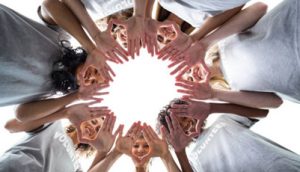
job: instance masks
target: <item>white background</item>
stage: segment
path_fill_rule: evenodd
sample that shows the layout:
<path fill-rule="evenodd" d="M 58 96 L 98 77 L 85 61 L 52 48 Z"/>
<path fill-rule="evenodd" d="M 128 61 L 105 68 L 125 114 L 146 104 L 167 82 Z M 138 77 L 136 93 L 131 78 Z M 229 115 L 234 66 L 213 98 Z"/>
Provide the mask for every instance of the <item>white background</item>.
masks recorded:
<path fill-rule="evenodd" d="M 169 71 L 166 67 L 167 63 L 159 61 L 149 55 L 144 50 L 141 56 L 123 65 L 112 65 L 117 76 L 109 89 L 110 95 L 105 97 L 104 104 L 110 106 L 117 116 L 117 124 L 124 123 L 126 129 L 135 121 L 140 120 L 148 123 L 154 126 L 156 116 L 160 109 L 170 100 L 178 96 L 174 83 L 174 78 L 168 75 Z M 290 102 L 285 101 L 283 105 L 277 109 L 271 110 L 268 116 L 255 125 L 252 130 L 278 143 L 299 154 L 300 154 L 300 140 L 299 136 L 300 126 L 300 105 Z M 14 117 L 14 106 L 6 107 L 0 108 L 0 133 L 1 137 L 0 150 L 0 155 L 24 135 L 24 133 L 16 134 L 9 134 L 3 127 L 7 120 Z M 42 1 L 32 0 L 21 1 L 17 0 L 0 0 L 0 3 L 4 3 L 23 14 L 32 18 L 38 20 L 36 13 L 36 6 Z M 121 169 L 133 171 L 132 160 L 123 156 L 110 171 L 117 172 Z M 154 160 L 150 171 L 163 171 L 162 162 Z M 281 0 L 262 0 L 269 5 L 269 10 Z M 84 168 L 88 167 L 89 163 L 84 163 Z M 215 114 L 209 118 L 212 119 L 218 116 Z M 257 1 L 250 1 L 252 3 Z"/>

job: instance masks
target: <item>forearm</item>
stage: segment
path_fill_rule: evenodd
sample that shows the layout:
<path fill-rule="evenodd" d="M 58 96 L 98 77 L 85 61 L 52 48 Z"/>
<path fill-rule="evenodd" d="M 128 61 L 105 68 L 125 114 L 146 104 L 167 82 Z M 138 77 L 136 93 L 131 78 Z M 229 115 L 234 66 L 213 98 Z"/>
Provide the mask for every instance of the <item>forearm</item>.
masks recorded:
<path fill-rule="evenodd" d="M 175 152 L 177 157 L 182 170 L 182 172 L 193 172 L 193 170 L 190 164 L 187 156 L 186 153 L 185 149 L 181 150 L 183 151 Z"/>
<path fill-rule="evenodd" d="M 73 102 L 78 99 L 77 93 L 72 93 L 60 98 L 47 99 L 23 104 L 18 106 L 17 110 L 16 111 L 16 117 L 19 121 L 26 122 L 37 120 L 43 118 L 56 112 L 62 109 L 67 105 Z"/>
<path fill-rule="evenodd" d="M 97 151 L 96 155 L 89 169 L 91 169 L 100 162 L 105 159 L 105 158 L 107 154 L 107 152 L 103 152 Z"/>
<path fill-rule="evenodd" d="M 227 102 L 241 105 L 256 108 L 275 108 L 279 107 L 282 103 L 282 99 L 275 94 L 273 93 L 262 92 L 244 91 L 233 91 L 217 90 L 213 90 L 213 97 L 217 99 L 218 100 Z"/>
<path fill-rule="evenodd" d="M 168 152 L 168 154 L 166 156 L 162 157 L 161 158 L 168 171 L 169 172 L 180 172 L 180 170 L 173 158 L 170 152 Z"/>
<path fill-rule="evenodd" d="M 95 23 L 88 13 L 86 9 L 80 0 L 63 0 L 64 3 L 72 10 L 75 15 L 79 20 L 82 26 L 86 29 L 90 36 L 94 39 L 95 37 L 100 31 Z"/>
<path fill-rule="evenodd" d="M 153 7 L 155 0 L 147 0 L 147 3 L 145 13 L 145 17 L 147 18 L 151 18 L 152 14 Z"/>
<path fill-rule="evenodd" d="M 147 4 L 149 0 L 139 0 L 134 0 L 134 14 L 132 15 L 141 17 L 145 18 L 147 8 Z M 150 1 L 154 1 L 152 0 L 150 0 Z"/>
<path fill-rule="evenodd" d="M 66 4 L 57 0 L 44 0 L 42 5 L 47 12 L 56 23 L 73 36 L 74 36 L 83 47 L 85 49 L 89 52 L 91 52 L 93 48 L 94 50 L 94 45 L 87 35 L 86 34 L 81 25 L 81 23 L 75 15 L 70 9 L 70 8 L 65 5 Z"/>
<path fill-rule="evenodd" d="M 220 40 L 229 36 L 233 34 L 238 33 L 254 25 L 265 13 L 267 9 L 266 5 L 260 2 L 258 2 L 243 10 L 233 17 L 219 28 L 218 30 L 200 40 L 202 44 L 206 46 L 208 48 L 213 45 Z"/>
<path fill-rule="evenodd" d="M 233 104 L 224 104 L 210 103 L 211 109 L 211 113 L 232 113 L 237 115 L 244 116 L 250 118 L 259 118 L 266 117 L 268 113 L 268 110 L 262 109 L 253 108 L 239 105 Z"/>
<path fill-rule="evenodd" d="M 239 6 L 239 7 L 234 8 L 221 13 L 215 16 L 207 18 L 201 27 L 195 32 L 191 34 L 191 38 L 192 38 L 194 42 L 199 40 L 205 36 L 209 33 L 222 25 L 227 21 L 240 12 L 243 6 Z"/>
<path fill-rule="evenodd" d="M 121 157 L 122 153 L 119 152 L 114 149 L 115 150 L 113 150 L 105 157 L 106 158 L 96 164 L 87 171 L 89 172 L 100 172 L 98 171 L 104 172 L 108 172 L 112 165 Z"/>
<path fill-rule="evenodd" d="M 19 121 L 16 119 L 12 119 L 8 121 L 5 125 L 5 128 L 11 133 L 21 132 L 25 131 L 26 132 L 31 131 L 47 123 L 49 123 L 65 118 L 66 113 L 64 109 L 62 109 L 52 114 L 42 118 L 36 120 L 25 122 Z"/>

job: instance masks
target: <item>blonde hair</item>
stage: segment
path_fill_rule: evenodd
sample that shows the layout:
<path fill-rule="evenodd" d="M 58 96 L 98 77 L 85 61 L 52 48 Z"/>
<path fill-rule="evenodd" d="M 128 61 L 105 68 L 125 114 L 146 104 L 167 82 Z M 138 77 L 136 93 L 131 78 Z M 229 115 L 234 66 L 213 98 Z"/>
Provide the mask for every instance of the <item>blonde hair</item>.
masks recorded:
<path fill-rule="evenodd" d="M 212 46 L 207 52 L 205 57 L 205 61 L 207 65 L 210 69 L 215 69 L 220 71 L 220 56 L 219 49 L 217 45 Z M 211 76 L 209 83 L 210 84 L 212 88 L 224 90 L 230 90 L 230 87 L 228 83 L 225 79 L 223 74 L 221 72 L 217 75 Z"/>

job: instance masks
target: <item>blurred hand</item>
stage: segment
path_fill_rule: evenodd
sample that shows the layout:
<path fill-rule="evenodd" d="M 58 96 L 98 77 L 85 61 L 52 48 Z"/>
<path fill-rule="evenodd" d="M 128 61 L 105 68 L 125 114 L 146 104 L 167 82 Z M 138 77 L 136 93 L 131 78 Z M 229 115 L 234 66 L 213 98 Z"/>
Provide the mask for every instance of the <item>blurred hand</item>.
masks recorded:
<path fill-rule="evenodd" d="M 113 81 L 112 76 L 115 76 L 115 74 L 111 68 L 106 62 L 106 61 L 105 57 L 103 53 L 96 49 L 94 49 L 88 56 L 84 65 L 80 73 L 80 80 L 83 79 L 88 68 L 91 66 L 95 67 L 103 77 L 110 81 Z"/>
<path fill-rule="evenodd" d="M 208 103 L 202 102 L 200 101 L 184 100 L 188 103 L 186 104 L 172 104 L 170 110 L 169 108 L 170 113 L 179 117 L 187 117 L 191 118 L 198 119 L 198 124 L 196 125 L 201 125 L 203 124 L 205 120 L 211 112 L 210 109 L 210 104 Z"/>
<path fill-rule="evenodd" d="M 163 125 L 161 128 L 162 133 L 164 134 L 167 139 L 167 140 L 172 146 L 175 150 L 176 152 L 180 152 L 181 151 L 191 142 L 193 137 L 195 137 L 199 135 L 199 133 L 194 133 L 190 135 L 189 136 L 185 134 L 178 121 L 174 115 L 172 113 L 170 116 L 166 116 L 166 121 L 170 132 L 168 132 L 166 128 Z"/>
<path fill-rule="evenodd" d="M 204 61 L 206 50 L 205 46 L 200 43 L 201 42 L 197 42 L 195 43 L 187 49 L 181 54 L 175 57 L 170 58 L 171 61 L 174 61 L 168 67 L 170 68 L 175 66 L 178 65 L 171 73 L 171 75 L 178 73 L 180 71 L 181 71 L 179 75 L 180 75 L 184 74 L 187 70 L 196 64 L 200 63 L 207 72 L 209 72 L 209 70 Z"/>
<path fill-rule="evenodd" d="M 145 19 L 141 17 L 137 16 L 133 16 L 128 19 L 129 20 L 124 21 L 114 20 L 113 22 L 118 25 L 122 25 L 126 28 L 127 32 L 127 38 L 128 52 L 134 60 L 135 54 L 139 55 L 141 45 L 145 45 L 144 34 L 144 23 Z"/>
<path fill-rule="evenodd" d="M 84 86 L 84 84 L 81 84 L 80 86 L 77 94 L 79 99 L 84 100 L 94 100 L 100 102 L 104 99 L 100 98 L 93 97 L 95 96 L 99 96 L 108 94 L 108 92 L 97 92 L 101 90 L 109 87 L 109 84 L 93 84 L 88 86 Z"/>
<path fill-rule="evenodd" d="M 116 118 L 117 117 L 112 114 L 108 115 L 107 115 L 97 135 L 96 139 L 92 140 L 80 138 L 80 143 L 84 143 L 92 145 L 97 151 L 107 153 L 111 150 L 111 148 L 113 145 L 117 135 L 121 133 L 123 129 L 124 125 L 120 125 L 114 133 L 113 135 L 113 132 L 112 134 L 116 119 Z"/>
<path fill-rule="evenodd" d="M 77 131 L 78 138 L 82 138 L 82 134 L 81 131 L 80 126 L 82 122 L 87 121 L 92 119 L 102 117 L 100 116 L 105 116 L 109 115 L 110 111 L 108 108 L 109 107 L 90 107 L 90 106 L 100 102 L 94 101 L 90 103 L 83 103 L 71 106 L 66 108 L 66 118 L 68 118 L 71 123 L 76 127 Z"/>
<path fill-rule="evenodd" d="M 176 34 L 176 38 L 171 42 L 168 44 L 158 52 L 158 59 L 166 60 L 167 59 L 173 59 L 179 56 L 186 50 L 190 47 L 192 43 L 192 39 L 187 35 L 185 33 L 181 32 L 180 27 L 175 24 L 173 24 Z"/>
<path fill-rule="evenodd" d="M 169 21 L 159 22 L 159 21 L 148 18 L 146 20 L 145 18 L 144 29 L 144 35 L 145 45 L 143 44 L 144 47 L 147 46 L 148 53 L 150 53 L 153 57 L 153 55 L 158 53 L 158 45 L 157 41 L 158 29 L 163 26 L 173 26 L 174 24 L 174 23 Z"/>
<path fill-rule="evenodd" d="M 164 158 L 169 152 L 168 147 L 168 143 L 167 145 L 166 139 L 164 134 L 162 135 L 162 139 L 160 139 L 151 126 L 145 124 L 143 125 L 144 137 L 146 141 L 150 147 L 150 150 L 149 157 L 160 157 Z"/>
<path fill-rule="evenodd" d="M 106 58 L 107 59 L 116 63 L 123 63 L 123 61 L 118 57 L 120 56 L 126 61 L 128 61 L 127 54 L 127 52 L 115 41 L 111 35 L 111 31 L 113 24 L 111 21 L 108 25 L 107 30 L 103 32 L 98 32 L 93 38 L 96 44 L 98 50 L 99 50 L 104 53 L 104 54 Z"/>
<path fill-rule="evenodd" d="M 200 100 L 209 99 L 213 97 L 212 90 L 211 86 L 209 85 L 208 81 L 199 83 L 194 82 L 190 81 L 182 80 L 178 80 L 175 85 L 183 88 L 181 89 L 176 90 L 180 93 L 186 94 L 182 97 L 185 98 L 192 99 L 196 99 Z"/>
<path fill-rule="evenodd" d="M 116 142 L 115 148 L 116 150 L 129 156 L 132 156 L 131 153 L 132 148 L 135 140 L 136 140 L 136 136 L 141 132 L 141 129 L 140 122 L 137 122 L 133 123 L 129 130 L 127 132 L 125 136 L 122 136 L 122 132 L 120 133 L 118 138 Z"/>

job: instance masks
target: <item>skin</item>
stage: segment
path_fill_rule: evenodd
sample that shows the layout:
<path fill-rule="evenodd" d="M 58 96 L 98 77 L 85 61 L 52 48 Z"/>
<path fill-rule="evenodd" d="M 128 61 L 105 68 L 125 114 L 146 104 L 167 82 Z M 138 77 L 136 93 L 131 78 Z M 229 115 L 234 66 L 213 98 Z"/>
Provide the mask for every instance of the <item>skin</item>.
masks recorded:
<path fill-rule="evenodd" d="M 161 48 L 165 46 L 165 45 L 169 43 L 176 38 L 176 34 L 174 30 L 171 26 L 163 26 L 159 28 L 158 31 L 157 35 L 158 45 Z"/>
<path fill-rule="evenodd" d="M 105 83 L 108 81 L 100 74 L 102 73 L 99 73 L 98 69 L 93 66 L 89 66 L 84 74 L 84 75 L 82 78 L 81 75 L 83 67 L 83 65 L 82 65 L 78 67 L 76 72 L 76 76 L 77 80 L 81 83 L 78 83 L 79 85 L 83 84 L 83 86 L 89 86 L 93 84 L 100 84 Z"/>
<path fill-rule="evenodd" d="M 138 138 L 133 145 L 132 148 L 131 152 L 133 156 L 137 156 L 135 157 L 141 158 L 147 155 L 150 151 L 149 145 L 148 144 L 144 138 L 142 137 L 140 138 Z M 147 165 L 148 161 L 146 162 L 141 162 L 143 163 L 135 161 L 136 168 L 137 167 L 143 167 Z"/>
<path fill-rule="evenodd" d="M 88 121 L 83 122 L 80 127 L 82 131 L 82 137 L 87 139 L 94 140 L 96 138 L 97 134 L 98 133 L 100 129 L 103 124 L 103 122 L 104 118 L 95 118 L 97 119 L 93 119 Z"/>

